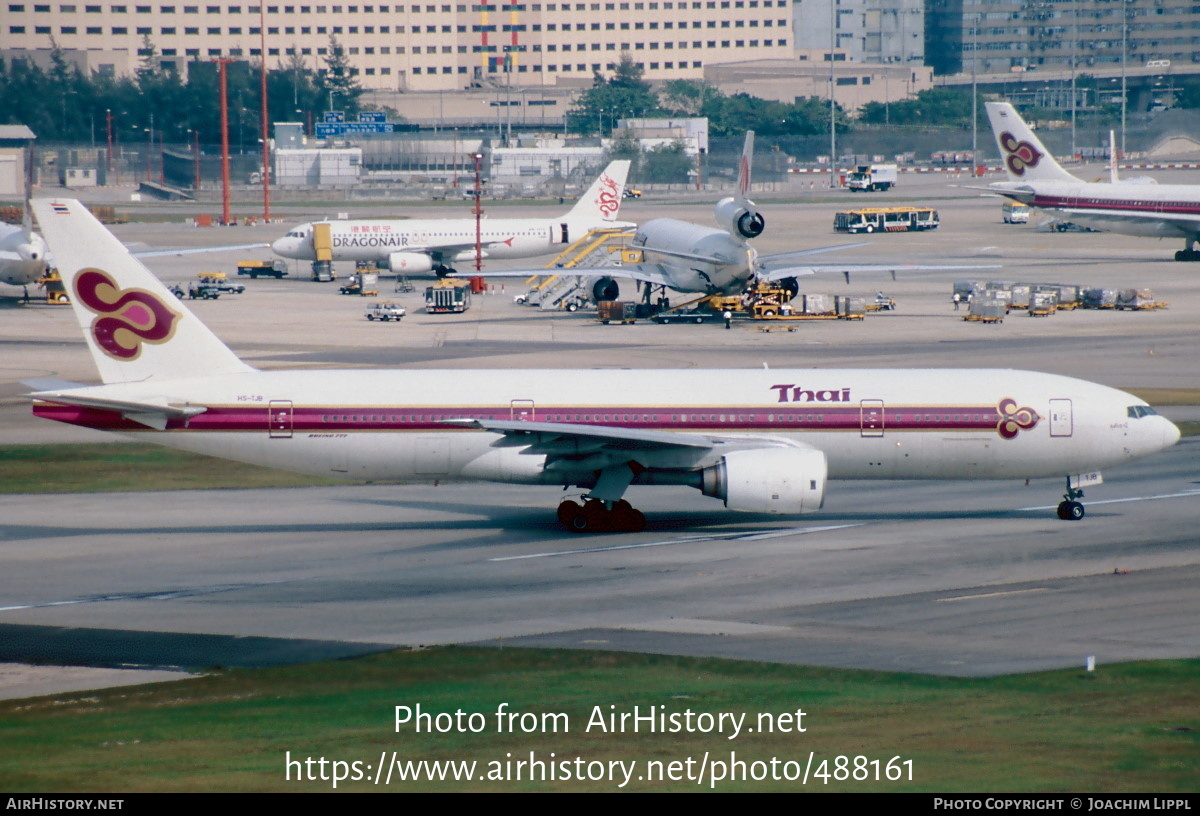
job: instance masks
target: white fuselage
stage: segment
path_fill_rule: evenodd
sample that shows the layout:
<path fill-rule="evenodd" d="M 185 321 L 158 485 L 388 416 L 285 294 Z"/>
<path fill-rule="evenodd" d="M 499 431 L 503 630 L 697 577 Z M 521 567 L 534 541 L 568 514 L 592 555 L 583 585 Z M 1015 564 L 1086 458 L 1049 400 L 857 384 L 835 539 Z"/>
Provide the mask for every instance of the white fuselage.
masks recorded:
<path fill-rule="evenodd" d="M 477 239 L 482 257 L 492 259 L 516 259 L 536 257 L 560 251 L 593 228 L 621 228 L 633 225 L 620 222 L 586 224 L 572 223 L 564 219 L 480 219 L 478 229 L 474 219 L 376 220 L 337 221 L 328 223 L 333 261 L 372 261 L 385 264 L 394 253 L 431 254 L 440 263 L 466 262 L 474 259 Z M 285 258 L 312 261 L 318 259 L 314 243 L 314 224 L 306 224 L 292 230 L 272 244 L 273 252 Z"/>
<path fill-rule="evenodd" d="M 1123 234 L 1165 238 L 1194 238 L 1200 235 L 1200 185 L 1164 185 L 1121 182 L 1012 181 L 993 183 L 990 187 L 1034 207 L 1062 212 L 1068 220 L 1082 225 Z"/>
<path fill-rule="evenodd" d="M 38 233 L 27 233 L 23 228 L 0 225 L 0 282 L 18 286 L 23 286 L 34 282 L 45 275 L 48 269 L 46 257 L 47 253 L 45 243 Z"/>
<path fill-rule="evenodd" d="M 697 471 L 732 450 L 784 444 L 810 446 L 826 454 L 829 479 L 989 479 L 1061 476 L 1115 466 L 1166 448 L 1179 438 L 1175 425 L 1141 407 L 1146 403 L 1115 389 L 1061 376 L 1012 370 L 797 370 L 705 371 L 335 371 L 265 372 L 101 386 L 70 392 L 108 401 L 184 405 L 205 410 L 189 419 L 171 418 L 165 430 L 153 430 L 114 410 L 37 402 L 34 413 L 50 419 L 121 433 L 187 450 L 295 471 L 360 480 L 485 480 L 538 484 L 578 483 L 589 475 L 544 469 L 545 455 L 531 455 L 492 432 L 450 425 L 448 419 L 520 420 L 695 435 L 717 441 L 713 447 L 670 451 L 629 449 L 629 458 L 645 469 L 633 483 L 654 483 L 655 473 Z"/>
<path fill-rule="evenodd" d="M 728 231 L 668 218 L 660 218 L 641 224 L 631 245 L 645 248 L 645 262 L 659 264 L 670 288 L 682 292 L 733 294 L 743 291 L 752 280 L 756 252 L 747 241 L 737 238 Z M 719 262 L 679 257 L 665 253 L 677 253 L 723 259 Z M 666 251 L 660 255 L 655 249 Z"/>

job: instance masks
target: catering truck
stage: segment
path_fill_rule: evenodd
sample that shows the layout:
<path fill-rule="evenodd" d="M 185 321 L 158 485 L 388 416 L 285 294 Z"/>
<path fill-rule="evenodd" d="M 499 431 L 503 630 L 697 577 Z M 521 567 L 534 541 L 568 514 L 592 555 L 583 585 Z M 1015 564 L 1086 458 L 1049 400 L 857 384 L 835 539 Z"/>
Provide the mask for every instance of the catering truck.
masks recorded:
<path fill-rule="evenodd" d="M 855 171 L 848 175 L 846 186 L 851 192 L 864 191 L 886 191 L 897 183 L 898 167 L 894 164 L 877 164 L 875 165 L 858 165 Z"/>

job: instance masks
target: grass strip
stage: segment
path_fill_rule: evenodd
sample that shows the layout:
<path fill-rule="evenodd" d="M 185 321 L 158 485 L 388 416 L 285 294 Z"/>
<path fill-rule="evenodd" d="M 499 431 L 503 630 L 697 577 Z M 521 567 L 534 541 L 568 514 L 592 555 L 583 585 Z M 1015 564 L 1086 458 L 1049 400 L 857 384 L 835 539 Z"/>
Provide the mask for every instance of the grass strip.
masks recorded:
<path fill-rule="evenodd" d="M 707 751 L 709 762 L 743 760 L 749 777 L 754 762 L 797 762 L 802 772 L 813 752 L 813 771 L 826 759 L 830 780 L 809 776 L 810 791 L 1192 792 L 1200 770 L 1200 660 L 1157 661 L 984 679 L 963 679 L 666 656 L 570 651 L 449 647 L 274 669 L 226 671 L 177 682 L 0 702 L 0 791 L 331 791 L 331 781 L 286 780 L 285 756 L 377 766 L 382 755 L 408 760 L 474 760 L 472 781 L 397 781 L 390 790 L 555 791 L 617 790 L 611 778 L 579 781 L 513 780 L 517 760 L 600 762 L 637 762 L 630 790 L 708 790 L 712 781 L 639 779 L 677 762 L 680 775 L 691 758 L 694 773 Z M 612 732 L 595 727 L 595 715 L 632 713 L 636 705 L 642 714 L 746 714 L 740 737 L 716 733 Z M 866 779 L 836 778 L 837 756 L 912 760 L 912 782 Z M 395 706 L 416 707 L 444 722 L 477 713 L 480 733 L 458 728 L 418 734 L 411 724 L 395 727 Z M 718 781 L 717 790 L 801 790 L 800 782 L 768 779 Z M 793 714 L 802 709 L 804 731 L 768 732 L 759 716 Z M 519 718 L 500 730 L 496 712 L 502 704 Z M 368 781 L 347 779 L 337 789 L 380 790 Z M 496 770 L 508 778 L 487 779 Z"/>
<path fill-rule="evenodd" d="M 0 493 L 124 492 L 129 491 L 221 488 L 286 487 L 343 484 L 337 481 L 220 459 L 145 443 L 113 443 L 0 446 Z"/>

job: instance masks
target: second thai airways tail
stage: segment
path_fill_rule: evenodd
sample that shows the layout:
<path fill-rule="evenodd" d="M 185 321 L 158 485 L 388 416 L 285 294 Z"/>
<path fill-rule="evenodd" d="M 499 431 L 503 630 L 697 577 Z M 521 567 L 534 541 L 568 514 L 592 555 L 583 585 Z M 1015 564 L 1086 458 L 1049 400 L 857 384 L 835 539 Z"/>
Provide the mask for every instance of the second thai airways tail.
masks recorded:
<path fill-rule="evenodd" d="M 1047 181 L 1082 182 L 1077 178 L 1062 168 L 1016 111 L 1010 103 L 1000 103 L 988 102 L 985 106 L 1009 180 L 1014 182 Z"/>

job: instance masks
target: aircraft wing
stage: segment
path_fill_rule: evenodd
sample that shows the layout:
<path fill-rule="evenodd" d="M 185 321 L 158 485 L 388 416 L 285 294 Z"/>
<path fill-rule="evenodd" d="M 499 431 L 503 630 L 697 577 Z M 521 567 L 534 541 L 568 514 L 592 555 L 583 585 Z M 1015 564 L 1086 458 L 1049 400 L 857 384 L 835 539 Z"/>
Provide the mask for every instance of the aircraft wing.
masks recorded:
<path fill-rule="evenodd" d="M 859 242 L 847 244 L 836 245 L 764 255 L 758 255 L 759 266 L 766 267 L 795 258 L 808 256 L 868 246 L 871 242 Z"/>
<path fill-rule="evenodd" d="M 635 280 L 658 285 L 672 286 L 661 266 L 656 264 L 627 264 L 620 266 L 585 267 L 557 267 L 521 270 L 486 271 L 481 273 L 481 277 L 526 278 L 533 276 L 578 276 L 592 278 L 606 277 Z M 460 273 L 456 277 L 475 277 L 473 273 Z"/>
<path fill-rule="evenodd" d="M 974 270 L 997 269 L 1002 265 L 934 265 L 912 264 L 843 264 L 841 265 L 821 265 L 789 266 L 760 271 L 757 277 L 770 281 L 778 281 L 789 278 L 831 273 L 842 274 L 848 282 L 851 273 L 891 273 L 894 277 L 897 272 Z"/>
<path fill-rule="evenodd" d="M 1173 213 L 1168 214 L 1130 210 L 1110 210 L 1100 211 L 1093 209 L 1066 207 L 1053 207 L 1054 212 L 1096 222 L 1107 222 L 1115 224 L 1144 224 L 1158 223 L 1178 229 L 1182 235 L 1193 235 L 1200 231 L 1200 215 Z"/>
<path fill-rule="evenodd" d="M 182 248 L 176 249 L 148 250 L 136 250 L 129 248 L 130 254 L 140 257 L 180 256 L 194 254 L 228 251 L 240 251 L 254 249 L 268 248 L 272 245 L 268 243 L 256 243 L 252 244 L 233 245 L 210 247 Z"/>
<path fill-rule="evenodd" d="M 448 421 L 505 435 L 510 444 L 529 446 L 529 453 L 552 455 L 590 453 L 605 449 L 639 450 L 664 448 L 712 450 L 713 442 L 702 437 L 669 432 L 569 423 L 479 419 L 448 420 Z"/>
<path fill-rule="evenodd" d="M 697 433 L 667 432 L 561 422 L 472 419 L 448 420 L 449 424 L 478 428 L 503 436 L 496 444 L 501 447 L 521 447 L 525 454 L 547 456 L 545 470 L 568 473 L 590 470 L 603 471 L 613 467 L 622 469 L 633 461 L 642 466 L 670 470 L 691 471 L 711 464 L 721 456 L 734 450 L 772 448 L 812 448 L 805 444 L 769 436 L 726 436 Z"/>

